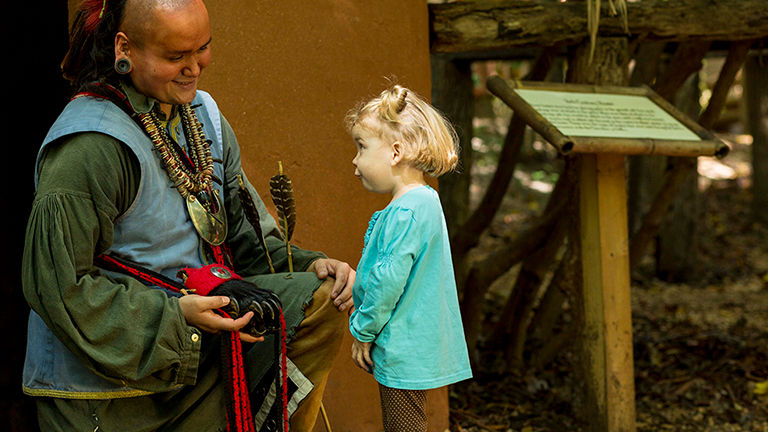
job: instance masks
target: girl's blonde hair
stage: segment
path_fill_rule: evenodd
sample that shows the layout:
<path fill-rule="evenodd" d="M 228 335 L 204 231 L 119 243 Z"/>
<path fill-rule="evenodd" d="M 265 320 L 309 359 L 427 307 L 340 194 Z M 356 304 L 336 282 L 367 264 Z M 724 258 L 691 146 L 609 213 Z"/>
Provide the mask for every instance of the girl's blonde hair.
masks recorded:
<path fill-rule="evenodd" d="M 401 144 L 403 149 L 403 160 L 429 175 L 435 177 L 454 170 L 458 163 L 459 143 L 455 130 L 448 120 L 432 106 L 414 92 L 399 85 L 393 85 L 378 96 L 350 111 L 346 117 L 346 125 L 350 133 L 355 124 L 377 133 L 381 137 Z"/>

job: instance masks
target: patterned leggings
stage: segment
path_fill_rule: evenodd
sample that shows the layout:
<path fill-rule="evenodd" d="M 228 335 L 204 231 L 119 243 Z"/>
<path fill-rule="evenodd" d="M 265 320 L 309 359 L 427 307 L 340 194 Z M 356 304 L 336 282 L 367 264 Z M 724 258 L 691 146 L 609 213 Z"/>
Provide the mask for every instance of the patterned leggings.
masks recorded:
<path fill-rule="evenodd" d="M 411 390 L 397 389 L 379 385 L 384 429 L 385 432 L 427 432 L 426 402 L 426 390 Z"/>

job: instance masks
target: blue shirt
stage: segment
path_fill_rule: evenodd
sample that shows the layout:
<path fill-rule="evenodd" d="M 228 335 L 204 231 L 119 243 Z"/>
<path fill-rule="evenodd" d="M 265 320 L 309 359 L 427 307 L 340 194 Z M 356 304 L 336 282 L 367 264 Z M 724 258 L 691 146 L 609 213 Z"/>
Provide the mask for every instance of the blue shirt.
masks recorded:
<path fill-rule="evenodd" d="M 359 263 L 353 291 L 355 310 L 350 317 L 350 332 L 360 342 L 372 342 L 373 375 L 379 383 L 388 387 L 413 390 L 437 388 L 472 377 L 460 313 L 446 224 L 437 192 L 429 186 L 422 186 L 409 191 L 372 216 L 365 237 L 363 254 Z"/>

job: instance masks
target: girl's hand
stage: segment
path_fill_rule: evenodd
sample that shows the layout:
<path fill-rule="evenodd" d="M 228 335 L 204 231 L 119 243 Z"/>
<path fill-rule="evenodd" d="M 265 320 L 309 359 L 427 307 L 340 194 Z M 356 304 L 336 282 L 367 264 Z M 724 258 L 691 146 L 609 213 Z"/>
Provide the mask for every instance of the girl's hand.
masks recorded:
<path fill-rule="evenodd" d="M 187 324 L 198 328 L 208 333 L 217 334 L 223 331 L 238 331 L 246 325 L 253 316 L 253 312 L 248 312 L 241 317 L 236 319 L 226 318 L 213 311 L 222 307 L 229 303 L 229 297 L 223 296 L 201 296 L 192 294 L 183 296 L 179 298 L 179 303 L 182 313 L 186 320 Z M 255 342 L 264 341 L 263 337 L 255 337 L 246 333 L 239 332 L 240 338 L 243 342 L 251 343 Z"/>
<path fill-rule="evenodd" d="M 371 368 L 373 367 L 373 363 L 370 354 L 372 342 L 361 342 L 355 339 L 353 339 L 351 350 L 352 352 L 352 358 L 355 364 L 367 372 L 371 372 Z"/>

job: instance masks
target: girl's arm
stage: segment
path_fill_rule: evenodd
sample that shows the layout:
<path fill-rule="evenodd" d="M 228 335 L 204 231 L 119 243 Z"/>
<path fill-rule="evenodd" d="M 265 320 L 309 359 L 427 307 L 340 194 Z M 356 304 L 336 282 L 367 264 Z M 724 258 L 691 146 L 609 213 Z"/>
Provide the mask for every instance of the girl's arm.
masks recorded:
<path fill-rule="evenodd" d="M 378 249 L 378 257 L 375 264 L 369 269 L 357 269 L 361 271 L 368 271 L 367 277 L 361 279 L 366 283 L 362 288 L 365 292 L 362 302 L 357 306 L 350 319 L 350 331 L 355 338 L 362 342 L 370 342 L 374 340 L 389 321 L 398 302 L 406 289 L 413 264 L 422 247 L 422 236 L 412 210 L 404 208 L 391 209 L 386 219 L 378 222 L 385 224 L 378 236 L 369 240 L 374 248 Z"/>

